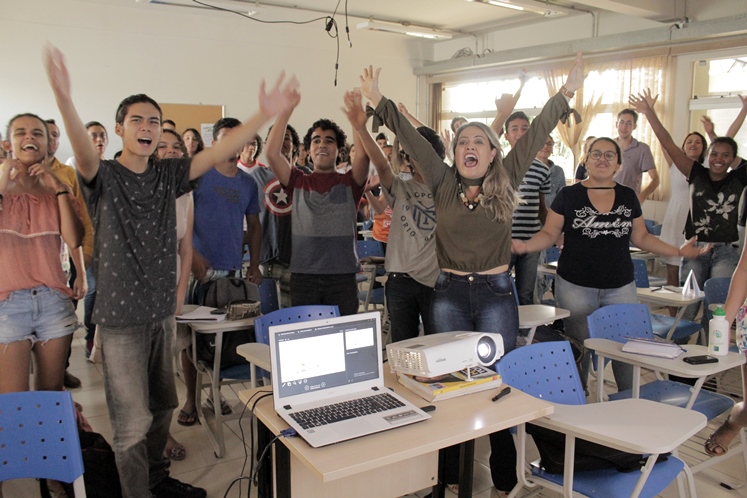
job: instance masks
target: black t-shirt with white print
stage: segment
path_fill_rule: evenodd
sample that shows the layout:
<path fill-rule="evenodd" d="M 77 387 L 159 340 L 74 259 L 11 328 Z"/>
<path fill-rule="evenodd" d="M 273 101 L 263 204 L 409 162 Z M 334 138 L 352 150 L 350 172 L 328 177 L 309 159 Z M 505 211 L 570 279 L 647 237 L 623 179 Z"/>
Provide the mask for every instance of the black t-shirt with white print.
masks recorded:
<path fill-rule="evenodd" d="M 553 211 L 564 217 L 564 241 L 557 272 L 565 280 L 579 286 L 602 289 L 618 288 L 628 284 L 634 280 L 633 267 L 629 249 L 629 244 L 634 219 L 643 215 L 637 196 L 631 188 L 618 184 L 614 187 L 615 197 L 612 209 L 606 213 L 601 213 L 595 209 L 588 196 L 588 190 L 580 182 L 562 189 L 557 195 L 551 206 Z"/>
<path fill-rule="evenodd" d="M 714 242 L 728 243 L 738 241 L 739 236 L 737 228 L 738 218 L 738 209 L 741 195 L 747 183 L 747 167 L 742 166 L 728 172 L 725 179 L 718 181 L 711 180 L 708 169 L 696 161 L 693 165 L 688 181 L 690 193 L 690 210 L 685 228 L 685 234 L 687 239 L 697 236 L 699 242 Z"/>

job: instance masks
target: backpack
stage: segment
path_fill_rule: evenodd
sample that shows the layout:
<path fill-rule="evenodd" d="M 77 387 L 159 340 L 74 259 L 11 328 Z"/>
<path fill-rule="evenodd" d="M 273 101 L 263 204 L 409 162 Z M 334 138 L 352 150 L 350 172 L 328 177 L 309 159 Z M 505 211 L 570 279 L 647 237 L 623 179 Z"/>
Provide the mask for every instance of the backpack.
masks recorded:
<path fill-rule="evenodd" d="M 201 305 L 218 308 L 223 308 L 233 301 L 259 301 L 259 292 L 257 286 L 240 278 L 221 278 L 211 283 L 204 295 Z M 238 365 L 247 365 L 248 361 L 236 352 L 237 346 L 255 341 L 254 327 L 225 333 L 223 337 L 220 369 Z M 215 334 L 205 334 L 199 333 L 196 340 L 197 349 L 196 354 L 198 359 L 212 365 L 215 357 Z"/>
<path fill-rule="evenodd" d="M 92 432 L 87 432 L 80 429 L 79 434 L 84 470 L 84 481 L 87 498 L 122 498 L 121 487 L 113 449 L 100 433 Z M 40 479 L 40 493 L 42 498 L 51 498 L 47 479 Z M 69 498 L 75 497 L 72 483 L 61 483 Z"/>

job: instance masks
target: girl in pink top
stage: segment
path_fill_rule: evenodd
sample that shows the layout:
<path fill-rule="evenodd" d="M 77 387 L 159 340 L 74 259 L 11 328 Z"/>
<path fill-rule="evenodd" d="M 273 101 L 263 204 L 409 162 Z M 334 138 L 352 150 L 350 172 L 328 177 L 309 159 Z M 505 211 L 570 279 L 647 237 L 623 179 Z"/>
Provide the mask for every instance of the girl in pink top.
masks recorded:
<path fill-rule="evenodd" d="M 60 258 L 61 238 L 72 249 L 70 253 L 82 263 L 81 245 L 84 229 L 70 189 L 41 164 L 48 150 L 48 130 L 43 120 L 32 114 L 22 114 L 11 119 L 2 146 L 7 151 L 12 151 L 12 158 L 0 166 L 0 245 L 2 252 L 0 259 L 0 393 L 29 390 L 29 366 L 32 351 L 36 358 L 35 390 L 62 390 L 65 365 L 73 333 L 78 323 L 70 297 L 82 299 L 86 292 L 85 272 L 80 272 L 71 290 L 67 285 Z"/>

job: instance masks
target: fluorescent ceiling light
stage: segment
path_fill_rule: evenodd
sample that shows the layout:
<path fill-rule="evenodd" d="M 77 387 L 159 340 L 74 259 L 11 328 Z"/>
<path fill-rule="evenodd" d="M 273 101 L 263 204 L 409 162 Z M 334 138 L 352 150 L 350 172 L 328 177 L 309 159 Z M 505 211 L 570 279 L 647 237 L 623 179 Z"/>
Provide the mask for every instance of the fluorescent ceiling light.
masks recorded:
<path fill-rule="evenodd" d="M 466 0 L 473 2 L 487 4 L 504 8 L 541 15 L 545 17 L 556 17 L 568 15 L 570 10 L 564 7 L 557 6 L 550 3 L 539 0 Z"/>
<path fill-rule="evenodd" d="M 451 39 L 454 35 L 450 32 L 444 31 L 431 28 L 416 26 L 408 24 L 398 24 L 372 20 L 369 20 L 364 22 L 357 24 L 357 29 L 364 29 L 376 31 L 388 32 L 408 35 L 423 38 L 437 40 L 444 40 Z"/>
<path fill-rule="evenodd" d="M 213 10 L 217 12 L 229 10 L 237 12 L 244 15 L 251 16 L 260 13 L 261 9 L 258 9 L 255 4 L 247 2 L 226 0 L 222 1 L 206 0 L 199 0 L 206 5 L 199 4 L 189 0 L 134 0 L 139 3 L 147 3 L 159 5 L 196 8 L 206 10 Z M 218 7 L 214 9 L 211 7 Z"/>

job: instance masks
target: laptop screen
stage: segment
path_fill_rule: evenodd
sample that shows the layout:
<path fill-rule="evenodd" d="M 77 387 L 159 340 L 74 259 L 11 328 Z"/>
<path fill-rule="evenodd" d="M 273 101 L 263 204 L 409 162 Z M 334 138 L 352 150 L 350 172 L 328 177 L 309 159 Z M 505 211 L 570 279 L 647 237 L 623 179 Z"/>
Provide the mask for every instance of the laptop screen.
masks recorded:
<path fill-rule="evenodd" d="M 378 320 L 370 314 L 363 314 L 312 322 L 300 322 L 291 331 L 285 326 L 275 334 L 276 371 L 274 377 L 277 382 L 274 386 L 279 398 L 326 390 L 372 380 L 379 378 L 380 362 Z"/>

